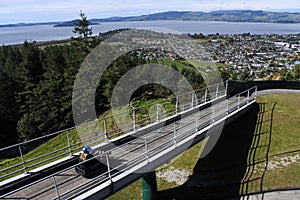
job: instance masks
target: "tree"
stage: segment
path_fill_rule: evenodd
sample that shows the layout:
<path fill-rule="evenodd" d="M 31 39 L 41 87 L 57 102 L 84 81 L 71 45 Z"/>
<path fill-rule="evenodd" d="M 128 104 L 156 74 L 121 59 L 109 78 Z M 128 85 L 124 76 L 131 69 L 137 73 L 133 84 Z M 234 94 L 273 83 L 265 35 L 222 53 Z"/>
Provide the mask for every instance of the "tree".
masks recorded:
<path fill-rule="evenodd" d="M 296 65 L 294 70 L 295 72 L 295 80 L 300 80 L 300 65 Z"/>
<path fill-rule="evenodd" d="M 66 126 L 64 117 L 67 114 L 63 112 L 63 104 L 66 103 L 64 90 L 65 84 L 64 70 L 66 67 L 66 63 L 65 58 L 63 52 L 63 47 L 57 46 L 52 47 L 47 47 L 44 52 L 44 60 L 43 65 L 45 72 L 43 75 L 43 79 L 34 91 L 35 96 L 39 96 L 39 101 L 35 103 L 32 113 L 34 113 L 37 126 L 40 133 L 42 135 L 57 131 L 67 127 Z"/>
<path fill-rule="evenodd" d="M 78 41 L 74 44 L 76 45 L 82 50 L 85 52 L 89 52 L 91 47 L 94 42 L 91 40 L 89 40 L 89 36 L 93 35 L 92 34 L 92 28 L 89 27 L 90 24 L 87 18 L 86 14 L 81 11 L 80 10 L 79 17 L 80 15 L 80 19 L 76 21 L 75 25 L 77 25 L 74 28 L 73 33 L 78 34 L 79 34 L 79 37 L 75 39 L 73 38 L 76 41 Z"/>
<path fill-rule="evenodd" d="M 35 95 L 34 91 L 37 86 L 42 79 L 43 70 L 42 67 L 42 54 L 40 50 L 32 44 L 25 42 L 21 49 L 22 61 L 19 66 L 17 72 L 17 80 L 20 90 L 16 95 L 16 101 L 18 105 L 20 120 L 19 118 L 17 129 L 21 140 L 25 139 L 30 139 L 36 136 L 36 126 L 35 115 L 32 113 L 34 108 L 35 102 L 39 102 L 40 97 Z"/>
<path fill-rule="evenodd" d="M 32 101 L 34 101 L 33 91 L 34 89 L 42 78 L 43 71 L 42 66 L 42 62 L 41 53 L 39 49 L 26 41 L 22 47 L 21 49 L 22 61 L 19 66 L 17 70 L 17 76 L 16 78 L 18 83 L 20 87 L 20 92 L 18 92 L 17 97 L 17 101 L 18 105 L 20 105 L 19 111 L 20 115 L 30 112 L 31 107 L 32 105 Z"/>
<path fill-rule="evenodd" d="M 223 81 L 227 80 L 231 78 L 231 75 L 229 71 L 227 70 L 220 70 L 221 76 Z"/>
<path fill-rule="evenodd" d="M 89 20 L 88 22 L 86 14 L 81 11 L 80 10 L 79 16 L 82 18 L 76 22 L 76 26 L 73 31 L 75 33 L 80 35 L 79 37 L 87 38 L 88 36 L 92 35 L 92 28 L 89 28 Z"/>
<path fill-rule="evenodd" d="M 0 97 L 1 95 L 0 102 L 0 124 L 1 128 L 0 133 L 0 148 L 12 144 L 16 143 L 17 139 L 17 134 L 16 127 L 18 118 L 16 102 L 15 95 L 14 91 L 17 91 L 18 85 L 13 79 L 14 75 L 14 71 L 7 68 L 8 64 L 11 64 L 11 66 L 15 66 L 13 64 L 17 59 L 17 54 L 14 53 L 18 52 L 9 47 L 8 47 L 6 52 L 0 50 L 0 60 L 6 59 L 5 62 L 0 69 Z M 15 60 L 9 59 L 16 55 Z"/>

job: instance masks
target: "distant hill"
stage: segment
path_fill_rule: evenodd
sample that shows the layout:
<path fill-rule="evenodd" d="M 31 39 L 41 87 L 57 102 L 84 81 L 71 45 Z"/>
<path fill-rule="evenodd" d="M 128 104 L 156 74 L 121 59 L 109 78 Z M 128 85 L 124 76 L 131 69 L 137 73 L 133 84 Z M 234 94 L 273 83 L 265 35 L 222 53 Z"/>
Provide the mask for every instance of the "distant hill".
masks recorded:
<path fill-rule="evenodd" d="M 0 25 L 0 28 L 11 27 L 18 27 L 27 26 L 31 26 L 46 25 L 54 25 L 60 22 L 42 22 L 40 23 L 22 23 L 12 24 L 8 24 Z"/>
<path fill-rule="evenodd" d="M 207 13 L 203 12 L 181 11 L 183 12 L 177 11 L 172 11 L 152 14 L 146 15 L 126 17 L 114 17 L 102 19 L 95 19 L 89 20 L 94 23 L 101 22 L 114 22 L 137 21 L 146 21 L 169 20 L 184 20 L 207 21 L 216 21 L 239 22 L 260 22 L 283 23 L 300 23 L 300 13 L 276 12 L 259 11 L 245 10 L 222 10 L 218 11 L 214 11 Z"/>
<path fill-rule="evenodd" d="M 238 22 L 257 22 L 280 23 L 300 23 L 300 13 L 284 12 L 252 11 L 254 10 L 219 10 L 221 11 L 203 12 L 181 11 L 171 11 L 152 14 L 136 16 L 122 17 L 114 17 L 98 19 L 93 19 L 89 20 L 90 25 L 96 25 L 102 22 L 116 22 L 139 21 L 152 21 L 167 20 L 171 20 L 192 21 L 190 20 L 199 21 L 215 21 Z M 27 26 L 52 24 L 56 27 L 60 27 L 75 26 L 78 19 L 70 21 L 62 22 L 34 23 L 11 24 L 5 25 L 0 25 L 0 27 L 6 27 Z"/>
<path fill-rule="evenodd" d="M 72 27 L 76 26 L 76 23 L 77 25 L 79 21 L 78 19 L 76 20 L 68 21 L 59 23 L 53 26 L 56 27 L 67 27 L 72 26 Z M 88 21 L 89 23 L 89 25 L 98 25 L 99 23 Z"/>

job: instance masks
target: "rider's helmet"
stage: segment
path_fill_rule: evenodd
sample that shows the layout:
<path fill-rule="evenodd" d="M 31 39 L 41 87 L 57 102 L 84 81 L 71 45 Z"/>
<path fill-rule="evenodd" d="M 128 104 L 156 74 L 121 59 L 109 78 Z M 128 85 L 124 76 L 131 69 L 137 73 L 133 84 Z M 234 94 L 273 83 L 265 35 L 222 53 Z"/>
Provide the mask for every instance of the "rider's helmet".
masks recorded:
<path fill-rule="evenodd" d="M 88 154 L 92 152 L 90 151 L 92 151 L 90 146 L 86 145 L 84 147 L 83 145 L 82 152 Z"/>

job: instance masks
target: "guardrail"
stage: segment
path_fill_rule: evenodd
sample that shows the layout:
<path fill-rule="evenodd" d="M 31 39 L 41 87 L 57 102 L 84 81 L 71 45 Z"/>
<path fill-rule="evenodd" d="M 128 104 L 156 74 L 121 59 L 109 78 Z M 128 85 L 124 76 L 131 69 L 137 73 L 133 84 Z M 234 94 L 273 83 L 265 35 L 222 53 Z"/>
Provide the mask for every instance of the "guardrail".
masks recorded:
<path fill-rule="evenodd" d="M 229 81 L 228 82 L 228 87 L 227 94 L 230 95 L 234 95 L 247 89 L 256 86 L 260 92 L 262 90 L 275 89 L 289 89 L 300 90 L 300 81 L 282 81 L 278 80 L 272 81 L 265 80 L 249 81 L 235 81 L 231 80 Z"/>
<path fill-rule="evenodd" d="M 4 195 L 1 198 L 5 197 L 32 186 L 46 181 L 53 180 L 53 184 L 51 188 L 53 189 L 53 198 L 60 199 L 72 199 L 85 192 L 100 185 L 104 187 L 109 187 L 112 183 L 133 172 L 153 161 L 160 158 L 160 156 L 170 152 L 189 141 L 193 140 L 196 136 L 200 134 L 229 117 L 242 110 L 256 101 L 257 88 L 253 87 L 224 101 L 222 101 L 204 110 L 202 110 L 184 118 L 177 122 L 168 125 L 164 127 L 164 132 L 156 131 L 151 132 L 143 136 L 130 141 L 120 146 L 115 147 L 95 156 L 95 158 L 105 157 L 103 162 L 108 166 L 108 170 L 92 179 L 86 180 L 83 184 L 81 180 L 76 183 L 72 183 L 72 189 L 65 189 L 67 183 L 62 183 L 58 184 L 56 180 L 68 171 L 72 169 L 79 164 L 73 166 L 56 173 Z M 122 160 L 122 163 L 114 164 L 114 160 Z M 130 145 L 130 151 L 123 151 Z"/>
<path fill-rule="evenodd" d="M 31 171 L 37 169 L 42 166 L 66 157 L 71 156 L 76 153 L 78 153 L 83 145 L 88 145 L 92 146 L 101 144 L 102 143 L 107 143 L 111 140 L 128 133 L 137 131 L 141 128 L 158 122 L 164 119 L 206 103 L 226 96 L 227 82 L 213 85 L 206 88 L 190 92 L 158 102 L 140 107 L 128 109 L 128 110 L 87 123 L 78 126 L 63 130 L 34 139 L 21 143 L 0 149 L 0 157 L 5 158 L 5 155 L 10 155 L 12 151 L 20 156 L 7 160 L 12 164 L 8 167 L 4 168 L 0 168 L 0 181 L 23 174 L 30 174 Z M 126 118 L 127 121 L 116 123 L 116 118 L 122 119 Z M 84 134 L 79 137 L 77 133 L 78 129 Z M 132 114 L 129 118 L 127 117 L 128 113 Z M 47 148 L 47 152 L 42 151 Z"/>

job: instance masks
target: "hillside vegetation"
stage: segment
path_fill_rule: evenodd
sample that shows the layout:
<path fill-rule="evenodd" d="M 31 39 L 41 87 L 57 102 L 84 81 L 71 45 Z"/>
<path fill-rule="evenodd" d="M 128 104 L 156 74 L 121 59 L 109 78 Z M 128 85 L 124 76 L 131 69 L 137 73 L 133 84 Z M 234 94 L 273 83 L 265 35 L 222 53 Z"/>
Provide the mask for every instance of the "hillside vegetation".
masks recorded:
<path fill-rule="evenodd" d="M 4 66 L 0 69 L 0 93 L 2 97 L 0 100 L 0 124 L 3 128 L 0 134 L 0 147 L 8 146 L 23 141 L 38 137 L 58 131 L 74 126 L 72 108 L 72 96 L 74 81 L 81 65 L 91 49 L 100 43 L 99 37 L 83 41 L 71 41 L 67 44 L 53 45 L 38 47 L 33 44 L 26 42 L 20 47 L 4 46 L 0 48 L 0 66 Z M 166 59 L 150 59 L 138 57 L 133 57 L 128 54 L 122 56 L 112 63 L 104 73 L 99 81 L 95 97 L 95 101 L 97 115 L 100 115 L 110 109 L 110 102 L 113 90 L 116 84 L 125 73 L 136 66 L 152 63 L 161 63 L 168 66 L 181 73 L 190 82 L 194 89 L 200 89 L 203 85 L 203 78 L 195 69 L 181 62 L 173 61 Z M 133 98 L 135 98 L 147 92 L 152 92 L 154 97 L 166 97 L 172 93 L 157 84 L 144 86 L 135 92 Z M 96 77 L 91 77 L 89 81 Z"/>

